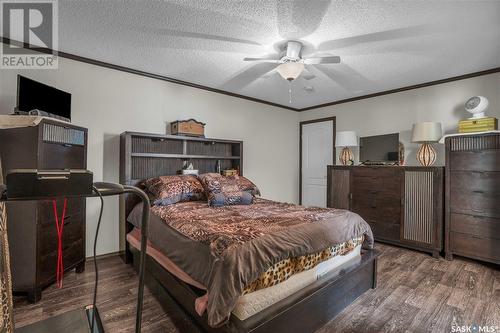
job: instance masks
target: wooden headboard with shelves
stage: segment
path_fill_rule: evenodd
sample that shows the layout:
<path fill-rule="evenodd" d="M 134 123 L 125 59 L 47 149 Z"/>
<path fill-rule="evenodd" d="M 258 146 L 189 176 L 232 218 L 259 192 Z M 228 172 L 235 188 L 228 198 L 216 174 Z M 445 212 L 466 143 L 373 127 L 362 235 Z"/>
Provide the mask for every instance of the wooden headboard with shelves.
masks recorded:
<path fill-rule="evenodd" d="M 120 183 L 124 185 L 140 186 L 144 179 L 166 175 L 176 175 L 183 167 L 185 162 L 192 163 L 195 169 L 199 170 L 199 173 L 216 172 L 218 162 L 221 169 L 238 169 L 241 175 L 243 174 L 243 142 L 239 141 L 219 139 L 145 133 L 133 132 L 125 132 L 120 135 Z M 120 216 L 121 224 L 120 235 L 126 234 L 131 228 L 125 221 L 127 216 L 139 201 L 135 196 L 125 195 L 120 201 Z M 122 247 L 126 244 L 123 240 Z"/>

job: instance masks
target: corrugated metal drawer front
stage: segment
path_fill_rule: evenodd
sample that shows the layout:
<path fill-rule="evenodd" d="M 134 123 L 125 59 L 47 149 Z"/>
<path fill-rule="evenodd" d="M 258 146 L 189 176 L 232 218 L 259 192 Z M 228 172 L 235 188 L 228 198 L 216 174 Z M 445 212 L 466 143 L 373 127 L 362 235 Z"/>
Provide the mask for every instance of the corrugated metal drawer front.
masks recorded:
<path fill-rule="evenodd" d="M 85 131 L 79 129 L 71 128 L 53 124 L 45 123 L 43 126 L 43 133 L 42 137 L 43 141 L 64 144 L 84 146 L 85 144 Z"/>
<path fill-rule="evenodd" d="M 493 135 L 475 136 L 473 135 L 469 136 L 465 136 L 451 137 L 446 140 L 450 140 L 450 147 L 452 152 L 459 151 L 473 151 L 493 149 L 500 149 L 500 134 L 491 134 Z"/>
<path fill-rule="evenodd" d="M 404 239 L 421 243 L 432 244 L 434 233 L 433 229 L 434 219 L 434 193 L 433 189 L 434 185 L 433 175 L 433 171 L 405 171 L 405 194 L 404 217 L 404 226 L 403 235 Z"/>

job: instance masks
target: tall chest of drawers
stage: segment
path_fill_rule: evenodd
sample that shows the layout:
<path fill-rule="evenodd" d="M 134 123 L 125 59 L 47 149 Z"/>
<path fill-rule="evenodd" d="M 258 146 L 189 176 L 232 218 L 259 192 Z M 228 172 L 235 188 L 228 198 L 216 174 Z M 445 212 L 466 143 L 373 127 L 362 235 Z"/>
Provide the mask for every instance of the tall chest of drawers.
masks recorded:
<path fill-rule="evenodd" d="M 484 261 L 500 264 L 500 133 L 457 136 L 446 138 L 446 168 L 445 172 L 446 180 L 445 211 L 445 246 L 446 258 L 451 260 L 454 254 Z"/>
<path fill-rule="evenodd" d="M 58 242 L 52 200 L 37 201 L 7 202 L 7 218 L 13 287 L 14 292 L 27 294 L 29 302 L 37 302 L 41 297 L 42 288 L 56 281 L 57 248 Z M 47 119 L 43 119 L 38 125 L 0 130 L 0 158 L 4 179 L 7 170 L 18 169 L 86 169 L 87 159 L 87 129 Z M 65 270 L 76 268 L 77 272 L 83 271 L 85 264 L 85 213 L 86 203 L 84 198 L 69 198 L 63 232 L 63 262 Z M 58 216 L 62 216 L 63 200 L 57 200 Z"/>

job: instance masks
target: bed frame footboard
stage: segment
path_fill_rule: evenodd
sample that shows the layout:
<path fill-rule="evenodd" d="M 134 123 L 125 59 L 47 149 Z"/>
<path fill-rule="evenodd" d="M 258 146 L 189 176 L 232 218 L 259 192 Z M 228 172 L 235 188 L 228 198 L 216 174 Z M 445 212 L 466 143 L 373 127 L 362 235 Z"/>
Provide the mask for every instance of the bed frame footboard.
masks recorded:
<path fill-rule="evenodd" d="M 338 272 L 328 274 L 300 291 L 260 312 L 244 321 L 240 320 L 233 316 L 227 324 L 220 328 L 214 329 L 207 325 L 206 315 L 202 317 L 198 316 L 194 308 L 194 302 L 197 297 L 201 296 L 204 292 L 186 284 L 172 275 L 160 265 L 151 257 L 147 255 L 146 272 L 146 284 L 168 313 L 172 315 L 172 298 L 191 319 L 202 332 L 219 332 L 234 333 L 249 332 L 256 333 L 273 332 L 277 333 L 286 332 L 313 332 L 326 324 L 366 291 L 376 287 L 377 265 L 377 253 L 373 250 L 369 251 L 363 250 L 360 260 L 347 265 Z M 130 251 L 134 263 L 134 267 L 138 268 L 139 252 L 130 246 Z M 185 318 L 179 321 L 179 325 L 186 329 Z"/>

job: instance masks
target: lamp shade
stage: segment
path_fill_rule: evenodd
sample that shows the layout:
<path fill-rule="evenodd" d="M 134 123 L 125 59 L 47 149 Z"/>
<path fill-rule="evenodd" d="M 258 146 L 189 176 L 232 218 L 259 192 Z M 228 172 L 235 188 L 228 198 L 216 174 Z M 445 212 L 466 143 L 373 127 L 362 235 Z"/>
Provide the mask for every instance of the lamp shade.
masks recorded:
<path fill-rule="evenodd" d="M 355 131 L 340 131 L 336 133 L 336 140 L 335 142 L 337 147 L 353 147 L 358 146 L 358 139 Z"/>
<path fill-rule="evenodd" d="M 280 64 L 277 68 L 278 73 L 285 79 L 289 81 L 291 81 L 295 79 L 300 75 L 304 68 L 304 64 L 299 62 L 285 62 L 287 63 Z"/>
<path fill-rule="evenodd" d="M 442 135 L 442 128 L 441 123 L 437 122 L 423 122 L 421 123 L 417 123 L 413 125 L 412 136 L 412 142 L 437 142 L 441 139 Z"/>

